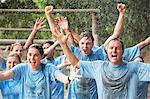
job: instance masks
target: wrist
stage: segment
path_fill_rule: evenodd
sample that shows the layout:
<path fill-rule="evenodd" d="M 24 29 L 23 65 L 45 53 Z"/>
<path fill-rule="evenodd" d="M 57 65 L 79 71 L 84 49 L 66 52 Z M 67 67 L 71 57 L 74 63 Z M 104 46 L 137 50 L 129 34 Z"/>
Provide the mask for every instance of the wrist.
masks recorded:
<path fill-rule="evenodd" d="M 119 17 L 120 16 L 124 17 L 125 15 L 125 13 L 119 13 Z"/>

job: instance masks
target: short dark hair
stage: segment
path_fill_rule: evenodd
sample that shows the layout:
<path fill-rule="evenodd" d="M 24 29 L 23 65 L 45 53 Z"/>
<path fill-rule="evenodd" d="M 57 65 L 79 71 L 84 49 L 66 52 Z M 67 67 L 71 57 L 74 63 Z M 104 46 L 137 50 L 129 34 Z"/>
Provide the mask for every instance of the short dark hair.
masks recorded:
<path fill-rule="evenodd" d="M 92 39 L 93 42 L 94 40 L 94 38 L 91 32 L 85 31 L 80 34 L 80 39 L 84 38 L 82 37 L 87 37 L 88 39 Z"/>
<path fill-rule="evenodd" d="M 10 53 L 7 57 L 7 58 L 10 57 L 14 57 L 18 58 L 18 59 L 21 64 L 21 59 L 19 55 L 16 53 Z"/>
<path fill-rule="evenodd" d="M 107 45 L 108 46 L 110 42 L 114 40 L 115 41 L 119 41 L 121 44 L 123 51 L 124 49 L 124 45 L 122 40 L 120 39 L 122 38 L 114 38 L 110 40 Z"/>
<path fill-rule="evenodd" d="M 42 46 L 47 43 L 51 45 L 55 44 L 53 43 L 55 42 L 49 40 L 44 42 L 43 41 Z"/>
<path fill-rule="evenodd" d="M 44 51 L 41 44 L 33 44 L 28 48 L 31 49 L 29 48 L 34 48 L 38 50 L 42 57 L 43 57 L 44 53 Z"/>

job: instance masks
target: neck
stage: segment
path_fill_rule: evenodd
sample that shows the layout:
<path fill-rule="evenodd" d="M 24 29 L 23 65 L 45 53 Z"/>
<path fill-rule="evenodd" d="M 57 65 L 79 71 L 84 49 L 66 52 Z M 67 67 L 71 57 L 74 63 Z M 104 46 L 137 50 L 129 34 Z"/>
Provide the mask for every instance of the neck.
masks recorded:
<path fill-rule="evenodd" d="M 39 66 L 31 66 L 32 71 L 38 71 L 40 69 L 41 65 Z"/>
<path fill-rule="evenodd" d="M 122 60 L 118 62 L 111 62 L 109 63 L 113 66 L 118 66 L 122 64 Z"/>

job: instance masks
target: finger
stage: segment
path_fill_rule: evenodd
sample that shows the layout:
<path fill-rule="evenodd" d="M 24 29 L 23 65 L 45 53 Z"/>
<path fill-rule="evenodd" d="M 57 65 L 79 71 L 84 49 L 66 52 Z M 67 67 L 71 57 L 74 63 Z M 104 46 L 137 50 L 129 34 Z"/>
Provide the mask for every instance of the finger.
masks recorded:
<path fill-rule="evenodd" d="M 44 21 L 43 20 L 41 24 L 44 24 L 46 22 L 46 18 Z"/>
<path fill-rule="evenodd" d="M 38 22 L 39 18 L 37 18 L 36 20 L 36 24 Z"/>
<path fill-rule="evenodd" d="M 41 21 L 42 23 L 45 19 L 43 16 L 41 19 Z"/>
<path fill-rule="evenodd" d="M 44 17 L 40 17 L 39 22 L 42 22 L 43 18 Z"/>
<path fill-rule="evenodd" d="M 42 25 L 42 28 L 46 27 L 46 25 Z"/>

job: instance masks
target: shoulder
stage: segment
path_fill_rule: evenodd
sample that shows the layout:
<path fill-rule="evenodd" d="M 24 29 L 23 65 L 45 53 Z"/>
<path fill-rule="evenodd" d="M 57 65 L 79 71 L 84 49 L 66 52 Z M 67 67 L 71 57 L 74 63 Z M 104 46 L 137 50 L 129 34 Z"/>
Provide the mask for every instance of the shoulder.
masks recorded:
<path fill-rule="evenodd" d="M 46 69 L 47 70 L 53 70 L 58 68 L 53 64 L 51 63 L 45 63 L 41 65 L 43 66 L 42 67 Z"/>

